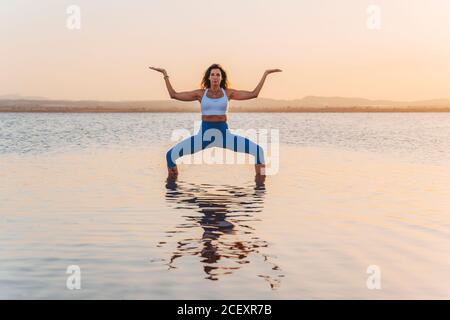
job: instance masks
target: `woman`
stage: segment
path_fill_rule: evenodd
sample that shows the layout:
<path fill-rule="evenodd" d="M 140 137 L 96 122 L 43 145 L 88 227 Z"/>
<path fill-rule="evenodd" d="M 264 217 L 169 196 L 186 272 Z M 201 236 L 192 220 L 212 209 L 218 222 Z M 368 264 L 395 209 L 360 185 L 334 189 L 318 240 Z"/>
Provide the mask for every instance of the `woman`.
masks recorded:
<path fill-rule="evenodd" d="M 166 155 L 166 159 L 168 168 L 168 182 L 174 182 L 178 176 L 178 171 L 175 160 L 181 156 L 194 153 L 203 150 L 209 146 L 218 146 L 216 141 L 204 137 L 208 129 L 215 129 L 222 133 L 222 138 L 219 144 L 222 147 L 226 147 L 236 152 L 243 152 L 251 154 L 255 157 L 255 169 L 256 173 L 255 178 L 256 183 L 260 185 L 264 184 L 265 178 L 265 172 L 264 151 L 260 146 L 248 139 L 231 133 L 228 129 L 226 112 L 228 107 L 228 101 L 232 99 L 237 100 L 244 100 L 256 98 L 260 91 L 268 74 L 283 71 L 279 69 L 272 69 L 266 70 L 262 78 L 256 88 L 252 91 L 245 91 L 228 88 L 228 82 L 227 75 L 223 68 L 218 64 L 213 64 L 205 72 L 201 85 L 201 89 L 183 92 L 176 92 L 170 84 L 169 77 L 165 69 L 153 67 L 148 68 L 162 73 L 171 98 L 182 101 L 193 101 L 197 100 L 201 103 L 202 117 L 202 122 L 201 127 L 198 133 L 180 142 L 169 150 Z"/>

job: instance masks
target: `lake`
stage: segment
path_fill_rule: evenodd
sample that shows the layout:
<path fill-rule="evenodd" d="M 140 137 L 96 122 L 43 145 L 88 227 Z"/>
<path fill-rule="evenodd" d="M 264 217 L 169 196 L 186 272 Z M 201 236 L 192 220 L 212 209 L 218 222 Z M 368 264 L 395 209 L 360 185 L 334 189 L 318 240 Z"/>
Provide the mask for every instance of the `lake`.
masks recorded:
<path fill-rule="evenodd" d="M 450 239 L 450 113 L 244 113 L 230 114 L 228 123 L 231 130 L 260 129 L 275 130 L 279 135 L 269 137 L 270 145 L 277 145 L 278 169 L 267 177 L 265 188 L 255 187 L 253 164 L 179 164 L 180 176 L 176 186 L 166 186 L 165 152 L 175 143 L 170 137 L 177 129 L 192 132 L 200 114 L 188 113 L 0 113 L 0 299 L 387 299 L 450 299 Z M 70 290 L 68 283 L 70 266 L 77 266 L 80 289 Z"/>

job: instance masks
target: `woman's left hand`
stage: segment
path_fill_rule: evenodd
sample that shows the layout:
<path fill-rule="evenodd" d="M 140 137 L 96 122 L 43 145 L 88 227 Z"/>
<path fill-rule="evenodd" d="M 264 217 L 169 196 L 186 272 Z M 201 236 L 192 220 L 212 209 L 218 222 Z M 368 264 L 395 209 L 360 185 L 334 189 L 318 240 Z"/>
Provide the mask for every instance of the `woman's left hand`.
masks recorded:
<path fill-rule="evenodd" d="M 265 71 L 266 76 L 267 75 L 271 73 L 279 72 L 283 72 L 282 71 L 281 69 L 269 69 Z"/>

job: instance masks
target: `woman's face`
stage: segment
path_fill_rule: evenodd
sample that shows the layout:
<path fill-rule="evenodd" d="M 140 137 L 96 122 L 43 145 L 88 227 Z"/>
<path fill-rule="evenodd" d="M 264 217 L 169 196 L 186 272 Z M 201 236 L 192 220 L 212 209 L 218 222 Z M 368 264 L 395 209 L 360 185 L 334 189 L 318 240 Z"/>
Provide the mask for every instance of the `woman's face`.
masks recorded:
<path fill-rule="evenodd" d="M 222 75 L 220 69 L 216 68 L 217 69 L 211 69 L 209 79 L 212 87 L 213 86 L 219 86 L 221 82 L 222 78 Z"/>

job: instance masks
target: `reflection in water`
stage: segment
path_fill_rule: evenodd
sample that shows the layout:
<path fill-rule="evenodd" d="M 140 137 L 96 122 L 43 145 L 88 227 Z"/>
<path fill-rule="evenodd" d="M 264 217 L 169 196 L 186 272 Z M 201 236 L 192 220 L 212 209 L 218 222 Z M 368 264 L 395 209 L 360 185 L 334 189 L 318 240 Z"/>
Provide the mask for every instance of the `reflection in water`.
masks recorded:
<path fill-rule="evenodd" d="M 177 246 L 168 263 L 169 269 L 175 268 L 175 260 L 181 257 L 190 256 L 198 256 L 208 280 L 217 280 L 227 274 L 231 274 L 252 260 L 261 259 L 269 268 L 268 274 L 257 274 L 268 282 L 273 290 L 278 288 L 283 275 L 279 273 L 279 267 L 271 261 L 270 257 L 262 252 L 262 248 L 266 248 L 268 243 L 256 236 L 253 222 L 259 220 L 254 217 L 254 213 L 262 212 L 265 189 L 252 186 L 241 186 L 200 184 L 200 185 L 180 181 L 175 184 L 167 185 L 166 200 L 177 209 L 185 209 L 188 214 L 184 215 L 186 222 L 177 226 L 175 231 L 167 231 L 167 237 L 176 239 Z M 202 237 L 192 236 L 192 232 L 201 227 Z M 158 246 L 167 245 L 166 241 L 161 241 Z M 182 235 L 187 233 L 191 235 L 187 237 Z M 195 215 L 192 210 L 199 213 Z"/>

